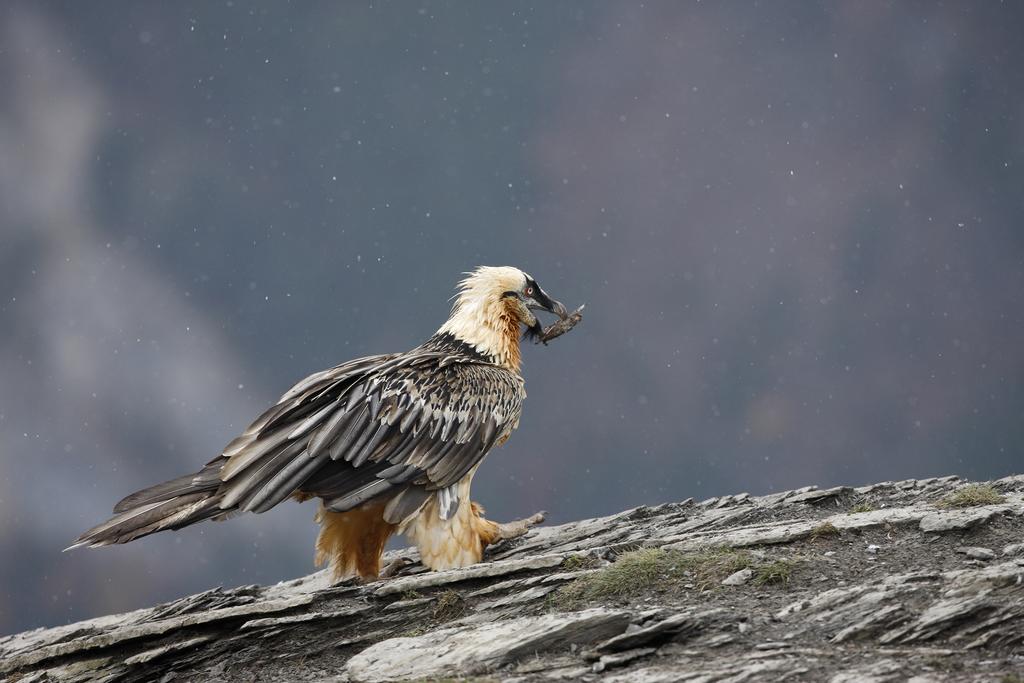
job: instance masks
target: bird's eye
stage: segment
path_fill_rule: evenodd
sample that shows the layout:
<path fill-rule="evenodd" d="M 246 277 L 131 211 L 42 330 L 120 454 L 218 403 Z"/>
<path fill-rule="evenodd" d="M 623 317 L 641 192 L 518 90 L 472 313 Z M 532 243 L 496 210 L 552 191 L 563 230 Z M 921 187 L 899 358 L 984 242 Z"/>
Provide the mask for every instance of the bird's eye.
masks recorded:
<path fill-rule="evenodd" d="M 533 287 L 531 286 L 527 286 L 524 293 L 528 296 L 532 296 L 534 292 Z"/>

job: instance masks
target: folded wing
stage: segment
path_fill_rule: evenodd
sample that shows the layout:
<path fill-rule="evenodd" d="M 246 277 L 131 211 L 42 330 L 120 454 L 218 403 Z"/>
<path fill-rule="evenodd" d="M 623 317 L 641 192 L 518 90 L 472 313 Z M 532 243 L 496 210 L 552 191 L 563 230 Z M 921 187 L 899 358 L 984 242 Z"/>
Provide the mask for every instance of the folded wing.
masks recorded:
<path fill-rule="evenodd" d="M 224 449 L 223 453 L 196 474 L 172 480 L 129 495 L 115 506 L 115 517 L 83 534 L 75 545 L 103 545 L 123 542 L 167 528 L 178 528 L 206 519 L 223 519 L 238 511 L 264 512 L 292 495 L 320 497 L 329 510 L 342 512 L 374 498 L 388 499 L 385 516 L 390 523 L 400 523 L 420 508 L 432 494 L 438 496 L 442 516 L 452 516 L 459 504 L 451 488 L 482 460 L 485 454 L 517 426 L 525 393 L 521 376 L 475 357 L 422 348 L 407 353 L 359 359 L 313 375 L 296 385 Z"/>

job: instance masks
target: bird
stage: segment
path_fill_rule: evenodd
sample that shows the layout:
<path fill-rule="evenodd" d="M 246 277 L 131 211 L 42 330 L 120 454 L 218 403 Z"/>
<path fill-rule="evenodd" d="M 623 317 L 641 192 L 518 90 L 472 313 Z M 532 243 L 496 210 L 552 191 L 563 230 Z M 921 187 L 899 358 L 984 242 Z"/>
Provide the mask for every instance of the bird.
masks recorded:
<path fill-rule="evenodd" d="M 263 513 L 289 498 L 301 501 L 320 499 L 315 521 L 320 525 L 315 552 L 316 565 L 327 564 L 335 580 L 373 581 L 381 577 L 383 549 L 393 534 L 403 534 L 418 550 L 421 563 L 432 570 L 458 568 L 481 562 L 485 547 L 502 539 L 519 537 L 544 519 L 543 513 L 502 525 L 486 518 L 483 507 L 470 499 L 471 482 L 488 451 L 504 443 L 519 424 L 526 392 L 521 370 L 521 339 L 542 339 L 543 327 L 533 312 L 544 310 L 566 320 L 566 307 L 549 296 L 530 275 L 513 266 L 480 266 L 460 281 L 449 317 L 433 336 L 409 351 L 358 358 L 311 375 L 298 382 L 199 471 L 137 491 L 117 502 L 112 518 L 82 533 L 68 549 L 122 544 L 163 530 L 177 530 L 205 520 L 224 520 L 244 512 Z"/>

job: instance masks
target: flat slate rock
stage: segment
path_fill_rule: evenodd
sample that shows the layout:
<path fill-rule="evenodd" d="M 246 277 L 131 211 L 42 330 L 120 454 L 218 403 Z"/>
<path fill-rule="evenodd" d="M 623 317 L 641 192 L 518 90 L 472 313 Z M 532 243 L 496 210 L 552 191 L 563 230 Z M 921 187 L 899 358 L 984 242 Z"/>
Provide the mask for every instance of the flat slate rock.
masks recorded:
<path fill-rule="evenodd" d="M 482 625 L 440 629 L 422 636 L 389 639 L 371 646 L 351 658 L 346 665 L 346 672 L 350 680 L 361 683 L 376 683 L 381 681 L 412 680 L 429 677 L 483 674 L 524 657 L 565 649 L 572 645 L 586 644 L 620 633 L 626 629 L 631 617 L 627 611 L 598 608 L 565 614 L 554 614 L 505 620 Z"/>
<path fill-rule="evenodd" d="M 0 682 L 97 681 L 386 681 L 475 677 L 512 682 L 574 680 L 626 682 L 764 680 L 889 681 L 1015 680 L 1024 663 L 1024 474 L 987 482 L 1002 499 L 998 504 L 959 508 L 945 506 L 964 482 L 955 477 L 821 488 L 812 486 L 761 496 L 741 494 L 627 510 L 611 516 L 534 529 L 524 538 L 490 548 L 484 563 L 458 570 L 428 573 L 416 561 L 385 581 L 331 585 L 324 572 L 274 585 L 215 589 L 143 610 L 0 637 Z M 639 548 L 662 549 L 679 564 L 645 576 L 645 588 L 599 599 L 569 599 L 566 587 L 612 570 L 625 553 Z M 722 573 L 699 574 L 717 557 L 742 559 L 739 565 L 724 563 Z M 408 548 L 387 558 L 418 556 Z"/>

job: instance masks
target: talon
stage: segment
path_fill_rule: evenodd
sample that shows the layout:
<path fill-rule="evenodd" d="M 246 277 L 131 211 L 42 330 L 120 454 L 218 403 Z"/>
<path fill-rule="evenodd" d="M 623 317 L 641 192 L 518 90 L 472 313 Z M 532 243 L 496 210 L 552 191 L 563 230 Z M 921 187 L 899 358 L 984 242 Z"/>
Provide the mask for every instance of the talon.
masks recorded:
<path fill-rule="evenodd" d="M 401 570 L 415 563 L 413 560 L 409 558 L 400 556 L 387 564 L 381 571 L 379 575 L 379 579 L 386 579 L 391 578 L 398 574 Z"/>

